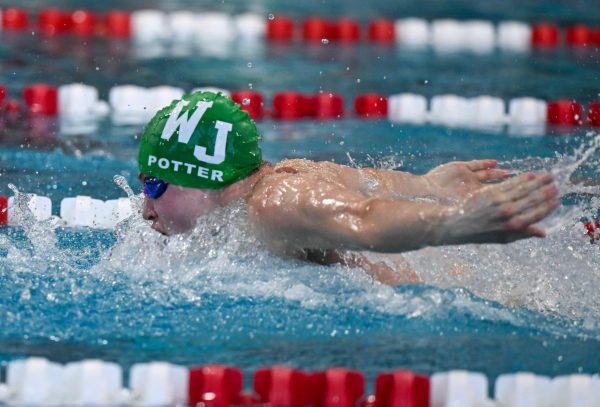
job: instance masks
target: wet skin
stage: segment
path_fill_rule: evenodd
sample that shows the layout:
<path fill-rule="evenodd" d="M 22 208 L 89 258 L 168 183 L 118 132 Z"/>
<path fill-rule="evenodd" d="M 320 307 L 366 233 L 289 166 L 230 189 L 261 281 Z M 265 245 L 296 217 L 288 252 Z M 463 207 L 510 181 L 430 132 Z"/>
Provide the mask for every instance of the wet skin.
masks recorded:
<path fill-rule="evenodd" d="M 153 222 L 152 228 L 166 235 L 181 233 L 193 228 L 198 218 L 235 200 L 243 199 L 247 202 L 249 219 L 260 239 L 275 253 L 325 264 L 340 263 L 366 268 L 379 280 L 392 284 L 418 281 L 418 277 L 402 264 L 403 260 L 400 255 L 393 260 L 397 267 L 370 261 L 356 251 L 396 253 L 434 245 L 477 243 L 504 243 L 531 237 L 544 237 L 544 231 L 534 224 L 550 214 L 559 204 L 558 191 L 550 174 L 525 173 L 510 178 L 510 171 L 498 169 L 494 160 L 479 160 L 467 162 L 453 162 L 439 166 L 422 177 L 403 172 L 369 169 L 356 169 L 327 162 L 314 162 L 306 160 L 285 160 L 274 166 L 266 164 L 249 177 L 222 190 L 203 190 L 170 185 L 162 196 L 156 200 L 145 198 L 144 218 Z M 387 269 L 405 270 L 397 274 Z"/>

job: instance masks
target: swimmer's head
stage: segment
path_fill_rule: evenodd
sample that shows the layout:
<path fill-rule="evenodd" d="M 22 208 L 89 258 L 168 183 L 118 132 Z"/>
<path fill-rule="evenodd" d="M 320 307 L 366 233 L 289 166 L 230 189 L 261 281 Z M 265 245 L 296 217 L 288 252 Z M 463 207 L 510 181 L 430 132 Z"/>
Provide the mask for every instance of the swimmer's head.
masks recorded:
<path fill-rule="evenodd" d="M 261 151 L 258 143 L 260 138 L 256 126 L 247 113 L 241 110 L 239 105 L 220 93 L 206 92 L 197 92 L 182 97 L 159 111 L 147 125 L 141 138 L 138 160 L 140 172 L 148 176 L 152 176 L 174 185 L 202 189 L 221 189 L 247 177 L 259 167 L 262 161 Z"/>
<path fill-rule="evenodd" d="M 219 93 L 198 92 L 183 97 L 157 113 L 144 130 L 141 141 L 138 160 L 140 173 L 140 180 L 144 185 L 145 200 L 144 209 L 144 218 L 153 221 L 152 227 L 162 233 L 168 235 L 187 231 L 195 225 L 197 218 L 244 195 L 245 188 L 255 176 L 251 176 L 261 165 L 261 152 L 258 142 L 260 138 L 255 125 L 246 112 L 241 111 L 239 105 Z"/>

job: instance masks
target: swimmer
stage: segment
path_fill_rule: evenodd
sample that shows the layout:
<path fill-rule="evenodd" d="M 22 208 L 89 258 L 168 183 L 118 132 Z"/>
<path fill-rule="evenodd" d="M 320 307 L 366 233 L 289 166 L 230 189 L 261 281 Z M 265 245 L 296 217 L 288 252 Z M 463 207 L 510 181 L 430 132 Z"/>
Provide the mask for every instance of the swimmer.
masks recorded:
<path fill-rule="evenodd" d="M 339 263 L 368 270 L 377 280 L 390 284 L 420 281 L 399 253 L 431 246 L 477 243 L 506 243 L 532 237 L 545 237 L 545 232 L 535 224 L 548 216 L 559 204 L 558 191 L 550 174 L 523 173 L 512 177 L 510 171 L 497 168 L 496 160 L 478 160 L 443 164 L 421 176 L 403 172 L 368 168 L 357 169 L 329 162 L 316 162 L 300 159 L 285 160 L 275 164 L 263 161 L 259 144 L 260 137 L 253 121 L 228 97 L 209 92 L 200 92 L 187 95 L 158 112 L 143 131 L 139 153 L 139 176 L 145 196 L 143 217 L 152 222 L 152 228 L 165 235 L 183 233 L 192 229 L 198 218 L 240 199 L 246 202 L 249 221 L 258 237 L 273 253 L 323 264 Z M 373 261 L 368 252 L 388 253 L 390 261 Z"/>

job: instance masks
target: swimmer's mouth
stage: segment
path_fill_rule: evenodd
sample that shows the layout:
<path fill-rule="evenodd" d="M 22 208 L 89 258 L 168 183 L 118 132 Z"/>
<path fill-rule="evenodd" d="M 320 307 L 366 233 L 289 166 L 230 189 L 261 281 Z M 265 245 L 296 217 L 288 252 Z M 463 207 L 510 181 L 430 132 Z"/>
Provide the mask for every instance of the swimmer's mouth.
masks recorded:
<path fill-rule="evenodd" d="M 153 225 L 152 223 L 151 228 L 163 235 L 166 236 L 170 235 L 169 234 L 161 228 L 159 223 L 157 222 L 153 222 Z"/>

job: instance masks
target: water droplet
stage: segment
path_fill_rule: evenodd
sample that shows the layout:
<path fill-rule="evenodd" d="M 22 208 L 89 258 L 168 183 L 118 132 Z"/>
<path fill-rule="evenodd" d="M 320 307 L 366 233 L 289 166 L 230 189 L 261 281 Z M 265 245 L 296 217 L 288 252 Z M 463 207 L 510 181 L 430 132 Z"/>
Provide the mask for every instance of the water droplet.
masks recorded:
<path fill-rule="evenodd" d="M 356 83 L 361 83 L 361 79 L 359 78 L 357 78 L 356 81 Z"/>
<path fill-rule="evenodd" d="M 252 83 L 248 83 L 248 88 L 252 90 L 253 88 L 253 84 Z"/>
<path fill-rule="evenodd" d="M 135 195 L 133 191 L 126 181 L 125 177 L 124 177 L 120 175 L 115 175 L 113 178 L 113 182 L 118 186 L 125 191 L 129 198 L 133 198 Z"/>
<path fill-rule="evenodd" d="M 349 71 L 350 69 L 349 65 L 348 67 L 347 65 L 346 70 Z"/>
<path fill-rule="evenodd" d="M 242 104 L 244 105 L 248 105 L 250 104 L 250 100 L 249 98 L 245 98 L 242 100 Z"/>
<path fill-rule="evenodd" d="M 80 183 L 84 186 L 87 186 L 87 181 L 83 180 L 85 181 L 83 181 Z"/>
<path fill-rule="evenodd" d="M 100 69 L 99 66 L 96 66 L 95 69 L 97 71 L 101 70 Z"/>
<path fill-rule="evenodd" d="M 253 67 L 253 63 L 252 62 L 248 62 L 247 65 L 248 68 L 252 68 Z"/>
<path fill-rule="evenodd" d="M 321 39 L 321 43 L 324 44 L 328 44 L 329 42 L 330 41 L 326 38 L 322 38 L 324 39 Z"/>
<path fill-rule="evenodd" d="M 21 293 L 20 300 L 23 301 L 29 301 L 31 298 L 31 294 L 30 290 L 26 288 Z"/>
<path fill-rule="evenodd" d="M 275 17 L 274 14 L 270 13 L 269 15 L 268 13 L 268 19 L 270 20 L 274 20 Z"/>

